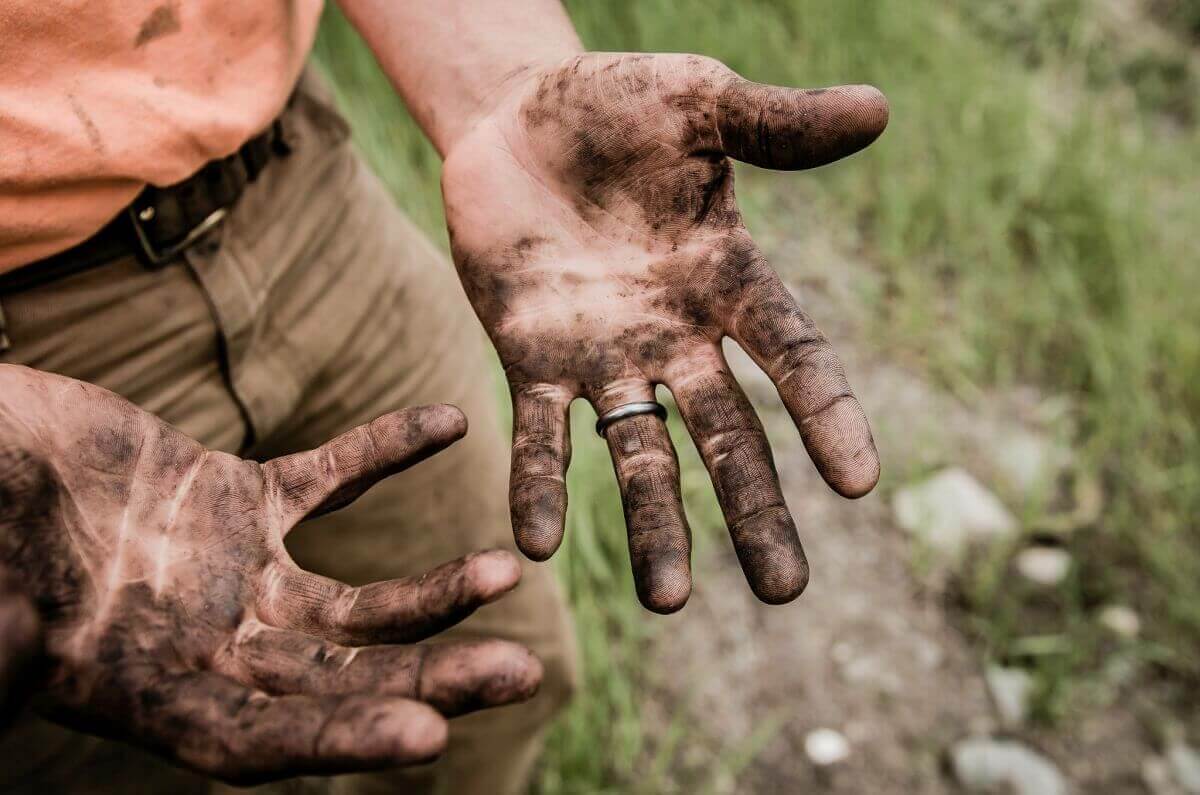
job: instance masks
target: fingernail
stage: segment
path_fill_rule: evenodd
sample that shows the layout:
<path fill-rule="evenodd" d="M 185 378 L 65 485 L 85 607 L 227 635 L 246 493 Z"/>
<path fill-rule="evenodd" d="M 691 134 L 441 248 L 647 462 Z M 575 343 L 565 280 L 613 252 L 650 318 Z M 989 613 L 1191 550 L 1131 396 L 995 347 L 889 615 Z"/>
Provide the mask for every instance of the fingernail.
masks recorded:
<path fill-rule="evenodd" d="M 520 564 L 513 555 L 503 550 L 491 550 L 480 553 L 468 562 L 469 576 L 482 598 L 490 600 L 510 591 L 517 585 L 521 577 Z"/>

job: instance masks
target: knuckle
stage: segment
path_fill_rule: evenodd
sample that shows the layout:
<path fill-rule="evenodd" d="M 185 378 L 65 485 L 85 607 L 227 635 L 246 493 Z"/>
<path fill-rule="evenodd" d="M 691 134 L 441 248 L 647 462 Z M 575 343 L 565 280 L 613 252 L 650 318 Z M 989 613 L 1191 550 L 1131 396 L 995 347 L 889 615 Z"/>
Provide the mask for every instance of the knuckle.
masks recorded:
<path fill-rule="evenodd" d="M 646 508 L 660 508 L 668 515 L 678 516 L 679 510 L 679 495 L 677 487 L 677 471 L 641 470 L 622 481 L 622 499 L 632 519 L 637 519 L 639 524 L 644 520 L 638 518 Z"/>
<path fill-rule="evenodd" d="M 674 472 L 676 468 L 675 460 L 673 456 L 665 450 L 653 449 L 646 449 L 620 457 L 618 461 L 618 469 L 621 474 L 655 471 L 661 473 L 667 473 Z"/>
<path fill-rule="evenodd" d="M 730 426 L 716 431 L 704 441 L 702 453 L 713 461 L 718 463 L 738 450 L 746 450 L 753 453 L 759 453 L 768 446 L 765 433 L 761 428 L 743 424 Z"/>
<path fill-rule="evenodd" d="M 319 616 L 320 630 L 326 637 L 341 640 L 356 629 L 355 624 L 355 609 L 362 592 L 361 588 L 357 587 L 342 586 L 329 598 Z"/>
<path fill-rule="evenodd" d="M 781 386 L 794 378 L 809 379 L 815 376 L 844 376 L 844 371 L 840 361 L 826 338 L 819 332 L 805 335 L 798 335 L 792 338 L 777 358 L 772 369 L 777 374 L 777 383 Z"/>
<path fill-rule="evenodd" d="M 678 55 L 679 67 L 686 79 L 701 89 L 708 88 L 720 88 L 730 81 L 739 78 L 736 72 L 721 61 L 714 57 L 697 54 Z"/>
<path fill-rule="evenodd" d="M 755 536 L 760 536 L 764 533 L 761 524 L 768 523 L 772 525 L 791 528 L 792 522 L 785 503 L 780 498 L 771 498 L 764 504 L 757 504 L 742 506 L 730 513 L 729 522 L 734 531 L 740 535 L 751 530 Z"/>
<path fill-rule="evenodd" d="M 527 437 L 519 440 L 513 445 L 512 464 L 514 480 L 544 476 L 559 475 L 563 469 L 564 457 L 559 448 L 549 439 L 536 439 Z"/>
<path fill-rule="evenodd" d="M 661 538 L 675 534 L 683 525 L 682 517 L 671 502 L 657 501 L 637 506 L 630 511 L 630 531 L 641 537 L 647 537 L 655 540 L 641 543 L 639 551 L 643 553 L 661 550 Z"/>
<path fill-rule="evenodd" d="M 558 473 L 521 473 L 512 477 L 510 481 L 510 497 L 513 502 L 523 506 L 527 504 L 544 504 L 549 497 L 565 491 L 566 485 L 564 477 Z"/>
<path fill-rule="evenodd" d="M 561 435 L 554 426 L 535 425 L 522 428 L 514 434 L 513 445 L 514 453 L 529 452 L 539 452 L 543 451 L 550 453 L 556 452 L 560 445 Z"/>
<path fill-rule="evenodd" d="M 804 426 L 801 430 L 810 436 L 815 433 L 815 429 L 824 426 L 831 426 L 837 429 L 832 438 L 823 439 L 823 446 L 830 445 L 839 449 L 845 449 L 847 440 L 846 434 L 854 429 L 852 425 L 848 427 L 844 422 L 839 424 L 839 408 L 847 402 L 852 406 L 857 406 L 857 400 L 848 389 L 838 389 L 833 385 L 823 384 L 812 390 L 802 410 L 802 417 Z"/>

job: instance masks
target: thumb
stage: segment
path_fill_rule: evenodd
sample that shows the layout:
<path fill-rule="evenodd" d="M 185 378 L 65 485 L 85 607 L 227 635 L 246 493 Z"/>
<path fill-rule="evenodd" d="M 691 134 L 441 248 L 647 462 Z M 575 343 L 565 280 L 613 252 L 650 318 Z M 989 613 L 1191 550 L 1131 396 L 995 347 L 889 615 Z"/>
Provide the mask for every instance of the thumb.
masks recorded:
<path fill-rule="evenodd" d="M 865 85 L 841 86 L 823 89 L 799 89 L 766 85 L 735 77 L 719 93 L 716 105 L 717 125 L 723 150 L 728 156 L 760 167 L 783 170 L 800 170 L 827 164 L 865 148 L 882 133 L 888 122 L 889 110 L 887 100 L 877 88 Z"/>
<path fill-rule="evenodd" d="M 433 405 L 392 412 L 340 435 L 316 449 L 274 459 L 263 465 L 268 491 L 283 516 L 284 533 L 299 521 L 345 507 L 380 480 L 405 469 L 445 448 L 466 434 L 467 420 L 458 408 L 448 405 Z"/>

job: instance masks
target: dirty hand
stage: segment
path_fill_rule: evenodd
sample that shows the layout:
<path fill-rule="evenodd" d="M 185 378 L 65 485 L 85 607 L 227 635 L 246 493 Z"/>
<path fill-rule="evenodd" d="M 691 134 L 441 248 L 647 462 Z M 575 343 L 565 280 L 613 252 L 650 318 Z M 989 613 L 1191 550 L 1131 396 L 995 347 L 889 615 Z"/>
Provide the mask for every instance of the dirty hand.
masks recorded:
<path fill-rule="evenodd" d="M 805 169 L 836 160 L 869 145 L 887 125 L 887 101 L 872 87 L 855 86 L 808 91 L 749 83 L 713 59 L 684 55 L 589 54 L 511 77 L 503 96 L 448 153 L 443 173 L 443 189 L 454 258 L 470 300 L 500 354 L 515 407 L 510 503 L 518 546 L 532 559 L 547 559 L 561 542 L 566 502 L 564 476 L 570 452 L 566 411 L 571 400 L 584 396 L 600 414 L 632 402 L 653 400 L 655 384 L 667 385 L 709 470 L 743 569 L 756 596 L 769 603 L 787 602 L 803 591 L 809 574 L 794 524 L 784 501 L 763 427 L 723 358 L 720 341 L 731 336 L 774 381 L 818 470 L 833 489 L 850 498 L 868 493 L 877 481 L 880 465 L 866 418 L 828 341 L 765 261 L 743 226 L 734 198 L 731 157 L 769 169 Z M 681 503 L 677 460 L 664 423 L 650 413 L 611 424 L 606 434 L 622 495 L 637 589 L 644 606 L 663 613 L 681 608 L 690 593 L 690 535 Z"/>
<path fill-rule="evenodd" d="M 30 681 L 34 676 L 41 656 L 42 644 L 41 624 L 34 605 L 15 573 L 0 564 L 0 730 L 7 728 L 20 711 L 27 699 Z"/>
<path fill-rule="evenodd" d="M 444 448 L 465 433 L 465 418 L 452 406 L 431 406 L 392 413 L 345 433 L 320 448 L 260 464 L 206 449 L 168 425 L 99 387 L 11 365 L 0 365 L 0 563 L 11 567 L 38 608 L 45 633 L 46 667 L 35 704 L 46 715 L 75 728 L 130 740 L 195 770 L 242 784 L 301 774 L 325 774 L 425 762 L 443 750 L 447 728 L 443 716 L 522 700 L 533 693 L 542 677 L 540 663 L 521 646 L 497 640 L 435 645 L 374 645 L 413 643 L 445 629 L 514 587 L 520 575 L 516 559 L 504 552 L 480 553 L 442 566 L 420 577 L 352 587 L 302 570 L 287 556 L 282 539 L 300 520 L 345 506 L 376 482 Z"/>

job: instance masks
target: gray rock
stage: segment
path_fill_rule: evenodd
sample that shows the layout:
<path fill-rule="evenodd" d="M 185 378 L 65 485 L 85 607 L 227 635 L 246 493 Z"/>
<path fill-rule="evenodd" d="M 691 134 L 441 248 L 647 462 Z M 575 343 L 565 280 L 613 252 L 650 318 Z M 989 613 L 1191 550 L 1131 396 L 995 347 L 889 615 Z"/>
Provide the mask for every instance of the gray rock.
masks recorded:
<path fill-rule="evenodd" d="M 804 746 L 806 754 L 815 765 L 823 767 L 839 763 L 848 758 L 850 754 L 850 745 L 846 737 L 839 732 L 829 728 L 819 728 L 809 732 L 805 737 Z"/>
<path fill-rule="evenodd" d="M 1130 640 L 1136 638 L 1140 633 L 1140 617 L 1133 609 L 1124 605 L 1114 604 L 1103 607 L 1098 616 L 1099 623 L 1114 635 L 1121 639 Z"/>
<path fill-rule="evenodd" d="M 1066 577 L 1071 565 L 1071 557 L 1067 551 L 1058 547 L 1037 546 L 1024 549 L 1016 556 L 1016 570 L 1026 579 L 1038 585 L 1049 587 L 1059 584 Z"/>
<path fill-rule="evenodd" d="M 990 439 L 987 451 L 992 461 L 996 474 L 1006 493 L 1026 499 L 1044 499 L 1051 492 L 1056 476 L 1071 465 L 1072 454 L 1070 449 L 1047 438 L 1023 428 L 1006 428 Z"/>
<path fill-rule="evenodd" d="M 971 738 L 959 742 L 952 751 L 952 763 L 955 776 L 966 791 L 993 792 L 998 788 L 1005 787 L 1016 795 L 1065 795 L 1068 791 L 1066 781 L 1053 763 L 1043 756 L 1017 742 L 982 738 Z"/>
<path fill-rule="evenodd" d="M 997 497 L 963 469 L 954 467 L 940 471 L 926 480 L 900 488 L 893 497 L 893 510 L 897 523 L 920 539 L 928 548 L 945 557 L 954 558 L 959 556 L 969 544 L 980 541 L 990 541 L 1011 537 L 1019 530 L 1018 522 Z"/>
<path fill-rule="evenodd" d="M 985 673 L 985 678 L 989 692 L 1002 725 L 1006 728 L 1015 728 L 1021 726 L 1028 717 L 1030 696 L 1033 688 L 1033 680 L 1029 673 L 1020 669 L 989 666 Z"/>
<path fill-rule="evenodd" d="M 1183 743 L 1174 743 L 1167 750 L 1165 755 L 1173 780 L 1189 795 L 1200 795 L 1200 753 Z"/>
<path fill-rule="evenodd" d="M 1152 755 L 1143 760 L 1140 769 L 1142 781 L 1146 789 L 1153 795 L 1186 795 L 1173 781 L 1169 766 L 1165 759 L 1159 756 Z"/>

